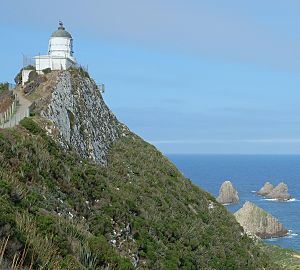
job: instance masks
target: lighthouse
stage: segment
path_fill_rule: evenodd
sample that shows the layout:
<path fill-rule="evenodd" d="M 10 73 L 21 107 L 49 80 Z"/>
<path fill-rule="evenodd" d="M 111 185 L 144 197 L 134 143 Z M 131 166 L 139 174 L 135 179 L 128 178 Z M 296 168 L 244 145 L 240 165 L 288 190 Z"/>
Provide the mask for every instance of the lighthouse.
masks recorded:
<path fill-rule="evenodd" d="M 58 28 L 50 37 L 48 47 L 48 55 L 39 55 L 33 58 L 35 64 L 31 64 L 28 66 L 24 66 L 22 73 L 22 87 L 29 80 L 29 76 L 33 69 L 32 65 L 35 65 L 34 70 L 39 74 L 44 74 L 50 70 L 67 70 L 68 68 L 77 66 L 76 60 L 73 55 L 73 40 L 72 36 L 65 28 L 62 22 L 59 22 Z"/>
<path fill-rule="evenodd" d="M 76 60 L 73 55 L 73 40 L 72 36 L 65 28 L 62 22 L 59 22 L 58 29 L 50 36 L 48 48 L 48 55 L 41 55 L 34 57 L 36 70 L 41 75 L 45 69 L 58 70 L 65 70 L 72 66 L 76 66 Z"/>

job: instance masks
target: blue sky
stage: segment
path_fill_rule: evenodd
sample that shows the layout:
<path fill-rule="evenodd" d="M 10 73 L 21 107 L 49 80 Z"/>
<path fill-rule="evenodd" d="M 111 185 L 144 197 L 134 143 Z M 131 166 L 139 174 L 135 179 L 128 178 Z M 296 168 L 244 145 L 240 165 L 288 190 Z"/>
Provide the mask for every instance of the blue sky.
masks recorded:
<path fill-rule="evenodd" d="M 267 0 L 262 1 L 218 0 L 213 1 L 189 0 L 184 1 L 174 0 L 109 0 L 63 1 L 53 0 L 49 2 L 30 0 L 25 1 L 9 0 L 1 0 L 0 32 L 1 36 L 0 65 L 0 81 L 13 81 L 14 76 L 22 66 L 22 53 L 31 56 L 46 52 L 49 35 L 56 29 L 58 20 L 63 20 L 67 29 L 73 34 L 75 55 L 79 63 L 88 67 L 90 72 L 97 82 L 103 82 L 106 86 L 105 100 L 120 120 L 128 125 L 131 129 L 166 153 L 279 154 L 300 154 L 300 4 L 298 0 L 273 1 Z"/>

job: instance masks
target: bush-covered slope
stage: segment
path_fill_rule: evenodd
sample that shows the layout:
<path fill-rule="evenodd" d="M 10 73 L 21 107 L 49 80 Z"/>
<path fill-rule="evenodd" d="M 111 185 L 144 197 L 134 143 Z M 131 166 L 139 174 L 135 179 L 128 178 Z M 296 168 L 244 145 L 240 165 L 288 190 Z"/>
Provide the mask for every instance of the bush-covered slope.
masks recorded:
<path fill-rule="evenodd" d="M 209 194 L 195 186 L 181 175 L 177 169 L 155 148 L 129 132 L 115 142 L 109 152 L 107 166 L 100 166 L 89 161 L 80 159 L 76 153 L 63 151 L 32 119 L 27 118 L 22 121 L 22 127 L 0 131 L 0 235 L 5 251 L 3 265 L 12 260 L 15 254 L 20 253 L 20 264 L 30 265 L 32 261 L 34 270 L 45 265 L 49 269 L 228 269 L 277 269 L 253 242 L 244 234 L 232 215 Z M 9 235 L 9 241 L 4 244 Z M 23 249 L 27 252 L 22 255 Z"/>
<path fill-rule="evenodd" d="M 266 244 L 262 244 L 260 245 L 262 249 L 262 250 L 268 254 L 279 266 L 286 270 L 300 270 L 300 253 L 293 250 L 283 248 L 278 246 Z"/>

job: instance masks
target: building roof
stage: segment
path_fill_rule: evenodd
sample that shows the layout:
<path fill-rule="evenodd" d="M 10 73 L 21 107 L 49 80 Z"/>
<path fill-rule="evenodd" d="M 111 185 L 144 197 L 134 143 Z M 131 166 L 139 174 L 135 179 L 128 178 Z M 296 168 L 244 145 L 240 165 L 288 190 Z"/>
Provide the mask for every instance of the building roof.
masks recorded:
<path fill-rule="evenodd" d="M 65 27 L 64 27 L 62 22 L 59 22 L 59 26 L 57 31 L 56 29 L 56 31 L 52 33 L 51 37 L 59 37 L 72 38 L 71 34 L 65 30 Z"/>

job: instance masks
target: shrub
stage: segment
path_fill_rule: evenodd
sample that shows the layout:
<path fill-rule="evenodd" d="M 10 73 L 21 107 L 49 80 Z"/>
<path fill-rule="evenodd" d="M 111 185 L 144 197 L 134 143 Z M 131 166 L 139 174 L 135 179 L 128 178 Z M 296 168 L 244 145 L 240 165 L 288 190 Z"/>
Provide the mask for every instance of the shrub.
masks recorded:
<path fill-rule="evenodd" d="M 9 85 L 6 81 L 5 83 L 0 83 L 0 95 L 3 91 L 4 92 L 9 90 Z"/>
<path fill-rule="evenodd" d="M 34 122 L 31 118 L 30 118 L 27 117 L 22 120 L 21 120 L 20 124 L 24 127 L 30 132 L 35 135 L 38 135 L 45 134 L 45 131 L 41 128 L 40 128 L 38 124 Z"/>
<path fill-rule="evenodd" d="M 22 69 L 27 70 L 31 70 L 35 71 L 37 69 L 32 65 L 28 65 Z"/>
<path fill-rule="evenodd" d="M 42 70 L 43 74 L 48 74 L 52 71 L 51 68 L 47 68 Z"/>
<path fill-rule="evenodd" d="M 38 77 L 38 72 L 37 74 L 36 70 L 33 70 L 29 73 L 28 82 L 29 83 L 33 81 Z"/>

